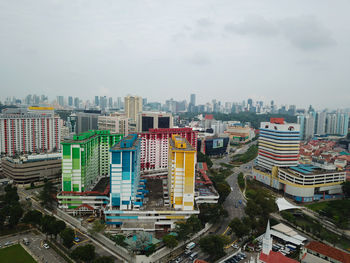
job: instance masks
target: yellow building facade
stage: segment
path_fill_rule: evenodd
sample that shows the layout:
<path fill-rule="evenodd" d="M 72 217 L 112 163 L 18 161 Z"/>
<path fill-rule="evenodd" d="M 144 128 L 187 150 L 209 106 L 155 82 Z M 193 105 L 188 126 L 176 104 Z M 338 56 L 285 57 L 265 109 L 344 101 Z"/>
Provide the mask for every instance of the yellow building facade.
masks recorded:
<path fill-rule="evenodd" d="M 169 140 L 169 162 L 168 185 L 170 198 L 170 202 L 173 208 L 177 209 L 186 210 L 193 210 L 194 208 L 195 177 L 196 151 L 186 139 L 178 135 L 173 135 Z"/>

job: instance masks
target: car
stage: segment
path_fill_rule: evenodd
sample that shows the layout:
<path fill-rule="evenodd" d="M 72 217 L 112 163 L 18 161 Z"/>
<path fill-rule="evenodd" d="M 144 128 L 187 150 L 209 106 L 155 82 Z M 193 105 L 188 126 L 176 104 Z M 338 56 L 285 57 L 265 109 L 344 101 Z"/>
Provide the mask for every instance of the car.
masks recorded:
<path fill-rule="evenodd" d="M 10 241 L 7 241 L 7 243 L 6 241 L 4 245 L 7 246 L 12 245 L 14 243 Z"/>
<path fill-rule="evenodd" d="M 238 245 L 237 244 L 233 244 L 232 247 L 236 249 L 238 249 Z"/>
<path fill-rule="evenodd" d="M 182 257 L 181 256 L 175 259 L 175 263 L 180 263 L 182 261 Z"/>
<path fill-rule="evenodd" d="M 49 249 L 50 248 L 48 244 L 46 243 L 44 243 L 43 246 L 45 249 Z"/>
<path fill-rule="evenodd" d="M 79 237 L 75 237 L 74 240 L 76 242 L 80 242 L 81 241 Z"/>

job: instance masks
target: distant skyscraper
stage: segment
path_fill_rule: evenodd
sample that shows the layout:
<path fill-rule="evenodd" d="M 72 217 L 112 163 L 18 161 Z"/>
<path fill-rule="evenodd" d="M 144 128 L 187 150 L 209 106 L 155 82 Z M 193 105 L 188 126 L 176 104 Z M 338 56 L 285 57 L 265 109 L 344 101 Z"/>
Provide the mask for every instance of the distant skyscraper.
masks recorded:
<path fill-rule="evenodd" d="M 326 120 L 327 114 L 324 110 L 323 112 L 317 112 L 316 117 L 316 134 L 320 135 L 324 135 L 326 132 Z"/>
<path fill-rule="evenodd" d="M 194 106 L 196 106 L 196 94 L 191 94 L 190 97 L 190 103 Z"/>
<path fill-rule="evenodd" d="M 124 109 L 127 116 L 129 118 L 135 121 L 137 120 L 137 114 L 141 112 L 142 112 L 142 98 L 138 96 L 129 96 L 125 97 Z"/>
<path fill-rule="evenodd" d="M 99 111 L 89 111 L 87 110 L 83 112 L 77 112 L 76 115 L 77 122 L 76 123 L 76 133 L 79 134 L 83 132 L 86 132 L 90 130 L 97 130 L 98 128 L 98 116 L 100 116 L 101 112 Z"/>
<path fill-rule="evenodd" d="M 62 96 L 57 96 L 57 101 L 60 106 L 64 106 L 64 97 Z"/>
<path fill-rule="evenodd" d="M 99 97 L 97 96 L 95 96 L 95 106 L 99 106 L 100 105 L 99 101 Z"/>
<path fill-rule="evenodd" d="M 253 103 L 253 101 L 250 97 L 247 102 L 248 106 L 251 107 L 252 107 Z"/>
<path fill-rule="evenodd" d="M 73 106 L 73 98 L 74 97 L 70 96 L 68 98 L 68 106 Z"/>
<path fill-rule="evenodd" d="M 108 102 L 108 108 L 113 108 L 113 98 L 111 97 L 109 97 Z"/>
<path fill-rule="evenodd" d="M 146 104 L 147 106 L 147 98 L 143 98 L 142 102 L 143 100 L 143 108 Z"/>
<path fill-rule="evenodd" d="M 79 108 L 79 99 L 80 98 L 76 97 L 74 99 L 74 106 L 75 108 Z"/>

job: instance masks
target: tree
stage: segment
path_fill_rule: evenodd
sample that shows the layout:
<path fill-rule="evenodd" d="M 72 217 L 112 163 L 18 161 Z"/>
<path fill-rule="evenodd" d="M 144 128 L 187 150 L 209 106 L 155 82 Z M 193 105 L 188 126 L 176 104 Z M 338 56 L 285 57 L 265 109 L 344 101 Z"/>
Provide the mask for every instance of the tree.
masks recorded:
<path fill-rule="evenodd" d="M 41 223 L 42 217 L 42 213 L 36 210 L 29 210 L 24 216 L 22 220 L 25 223 L 34 225 L 39 226 Z"/>
<path fill-rule="evenodd" d="M 178 244 L 178 242 L 175 236 L 173 235 L 168 234 L 163 237 L 163 241 L 166 246 L 170 248 L 175 248 Z"/>
<path fill-rule="evenodd" d="M 100 232 L 105 228 L 105 224 L 102 224 L 100 220 L 95 220 L 92 225 L 89 229 L 89 233 L 92 235 L 93 235 Z"/>
<path fill-rule="evenodd" d="M 125 247 L 128 245 L 125 242 L 126 237 L 123 235 L 115 235 L 114 237 L 113 235 L 113 239 L 115 243 L 115 244 L 123 247 Z"/>
<path fill-rule="evenodd" d="M 19 199 L 18 193 L 17 192 L 17 188 L 15 187 L 10 186 L 12 185 L 7 185 L 4 190 L 5 190 L 4 203 L 8 205 L 11 205 L 15 203 L 18 203 Z"/>
<path fill-rule="evenodd" d="M 191 233 L 196 233 L 202 229 L 202 224 L 198 217 L 194 215 L 190 216 L 186 221 L 186 225 L 187 223 L 190 227 L 191 231 Z"/>
<path fill-rule="evenodd" d="M 347 182 L 342 183 L 342 189 L 345 196 L 345 197 L 349 198 L 350 196 L 350 181 L 345 181 Z"/>
<path fill-rule="evenodd" d="M 56 228 L 55 230 L 56 225 L 56 221 L 55 217 L 49 215 L 45 215 L 42 217 L 41 224 L 42 232 L 43 232 L 47 235 L 54 235 L 56 232 Z"/>
<path fill-rule="evenodd" d="M 23 210 L 21 206 L 20 206 L 18 202 L 17 204 L 11 206 L 9 214 L 10 218 L 9 219 L 9 226 L 11 227 L 15 227 L 13 226 L 17 225 L 23 214 Z"/>
<path fill-rule="evenodd" d="M 51 205 L 54 199 L 52 195 L 53 195 L 55 191 L 53 186 L 51 182 L 46 180 L 43 188 L 41 192 L 40 193 L 39 197 L 41 201 L 41 204 L 46 207 L 51 207 Z"/>
<path fill-rule="evenodd" d="M 63 244 L 65 247 L 70 248 L 73 246 L 73 243 L 75 235 L 73 230 L 71 228 L 67 227 L 62 231 L 60 233 L 60 237 L 62 238 Z"/>
<path fill-rule="evenodd" d="M 105 256 L 101 256 L 103 257 L 99 257 L 94 260 L 93 263 L 113 263 L 114 261 L 113 257 Z"/>
<path fill-rule="evenodd" d="M 189 237 L 191 233 L 191 227 L 184 221 L 179 221 L 174 224 L 176 224 L 175 228 L 175 232 L 177 232 L 179 241 L 180 240 L 187 240 Z"/>
<path fill-rule="evenodd" d="M 249 234 L 250 230 L 249 226 L 243 223 L 240 219 L 236 217 L 230 222 L 229 226 L 235 233 L 238 238 L 240 238 L 248 234 Z"/>
<path fill-rule="evenodd" d="M 200 204 L 199 211 L 200 209 L 200 215 L 199 213 L 198 217 L 201 221 L 203 225 L 204 224 L 208 222 L 213 223 L 220 221 L 222 217 L 227 217 L 228 213 L 223 207 L 221 204 L 209 204 L 203 203 L 205 204 Z"/>
<path fill-rule="evenodd" d="M 229 240 L 227 236 L 217 235 L 209 235 L 204 237 L 199 240 L 199 244 L 202 251 L 208 254 L 209 254 L 213 261 L 221 257 L 225 254 L 224 250 L 224 246 L 229 243 Z"/>
<path fill-rule="evenodd" d="M 55 220 L 57 221 L 53 222 L 54 231 L 53 232 L 53 236 L 54 234 L 56 239 L 57 237 L 57 235 L 66 228 L 66 223 L 64 221 L 60 220 Z"/>
<path fill-rule="evenodd" d="M 231 189 L 227 182 L 223 181 L 225 182 L 220 182 L 216 184 L 216 187 L 215 187 L 219 194 L 219 199 L 218 201 L 220 204 L 224 202 L 228 195 L 230 194 L 231 190 Z"/>
<path fill-rule="evenodd" d="M 211 168 L 213 164 L 209 156 L 206 155 L 201 152 L 197 152 L 197 162 L 206 162 L 209 169 L 210 168 Z"/>
<path fill-rule="evenodd" d="M 95 248 L 93 245 L 89 244 L 88 244 L 84 246 L 80 246 L 74 249 L 71 254 L 71 257 L 76 260 L 79 260 L 87 262 L 91 262 L 95 257 Z"/>

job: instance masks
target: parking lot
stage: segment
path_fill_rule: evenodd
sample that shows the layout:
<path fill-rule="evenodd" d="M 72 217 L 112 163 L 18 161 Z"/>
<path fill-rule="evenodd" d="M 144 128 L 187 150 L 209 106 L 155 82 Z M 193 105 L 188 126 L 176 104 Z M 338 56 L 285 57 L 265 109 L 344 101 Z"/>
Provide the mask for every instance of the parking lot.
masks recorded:
<path fill-rule="evenodd" d="M 35 234 L 31 232 L 30 233 L 13 236 L 4 238 L 0 238 L 0 244 L 3 248 L 6 242 L 10 242 L 13 244 L 23 242 L 23 238 L 27 238 L 29 242 L 29 244 L 25 246 L 31 251 L 31 252 L 35 257 L 36 260 L 40 260 L 40 262 L 49 263 L 56 263 L 65 262 L 65 260 L 61 257 L 51 248 L 46 249 L 46 248 L 42 247 L 44 246 L 44 242 L 45 236 L 40 234 Z"/>

